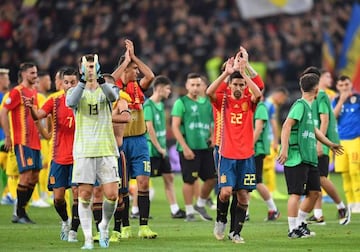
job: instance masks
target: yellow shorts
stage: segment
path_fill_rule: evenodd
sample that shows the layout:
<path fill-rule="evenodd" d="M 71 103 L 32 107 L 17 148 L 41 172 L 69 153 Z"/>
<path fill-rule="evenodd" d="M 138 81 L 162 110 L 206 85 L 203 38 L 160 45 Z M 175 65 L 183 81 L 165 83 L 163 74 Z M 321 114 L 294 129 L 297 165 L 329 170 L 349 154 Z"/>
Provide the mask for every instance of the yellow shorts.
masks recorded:
<path fill-rule="evenodd" d="M 50 153 L 49 142 L 49 141 L 45 139 L 41 139 L 41 150 L 42 164 L 45 168 L 49 166 L 50 158 L 49 151 Z"/>
<path fill-rule="evenodd" d="M 357 138 L 352 140 L 341 140 L 340 143 L 344 148 L 344 154 L 342 155 L 336 155 L 335 158 L 335 172 L 349 172 L 349 166 L 351 163 L 355 163 L 359 164 L 360 162 L 360 137 Z"/>
<path fill-rule="evenodd" d="M 16 156 L 13 150 L 7 153 L 7 158 L 5 168 L 7 177 L 8 176 L 19 176 L 19 172 L 17 163 Z"/>

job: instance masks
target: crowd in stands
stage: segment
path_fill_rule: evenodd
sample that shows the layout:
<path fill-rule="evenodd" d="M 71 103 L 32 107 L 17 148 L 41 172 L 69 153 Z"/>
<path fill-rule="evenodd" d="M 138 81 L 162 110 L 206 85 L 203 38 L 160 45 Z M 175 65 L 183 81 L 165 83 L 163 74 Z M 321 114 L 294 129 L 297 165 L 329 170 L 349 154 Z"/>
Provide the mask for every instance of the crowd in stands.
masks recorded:
<path fill-rule="evenodd" d="M 21 61 L 32 60 L 38 64 L 40 70 L 46 70 L 53 75 L 58 68 L 64 65 L 78 65 L 79 55 L 90 52 L 99 54 L 103 72 L 112 72 L 123 52 L 124 40 L 129 37 L 136 46 L 137 54 L 151 67 L 155 74 L 163 74 L 169 77 L 175 85 L 182 87 L 189 72 L 198 72 L 207 75 L 210 80 L 217 75 L 220 67 L 224 60 L 238 50 L 240 44 L 248 50 L 251 62 L 256 62 L 259 73 L 264 74 L 266 84 L 269 90 L 275 87 L 284 86 L 291 90 L 299 89 L 297 82 L 300 71 L 311 65 L 321 67 L 321 51 L 323 30 L 329 32 L 334 42 L 336 53 L 340 52 L 344 33 L 351 11 L 352 1 L 330 0 L 314 0 L 314 5 L 311 11 L 305 14 L 293 15 L 282 15 L 257 19 L 242 20 L 236 0 L 203 0 L 191 1 L 179 0 L 175 1 L 161 0 L 144 1 L 132 0 L 116 0 L 112 1 L 100 0 L 50 0 L 34 1 L 4 0 L 0 5 L 0 66 L 10 69 L 11 81 L 13 85 L 17 83 L 17 69 Z"/>

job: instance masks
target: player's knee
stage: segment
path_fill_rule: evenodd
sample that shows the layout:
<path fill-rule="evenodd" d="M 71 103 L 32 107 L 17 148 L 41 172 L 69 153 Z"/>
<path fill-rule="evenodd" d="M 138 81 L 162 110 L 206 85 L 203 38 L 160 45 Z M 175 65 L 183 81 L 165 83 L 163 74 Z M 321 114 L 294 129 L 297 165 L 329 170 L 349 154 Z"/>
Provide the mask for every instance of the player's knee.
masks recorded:
<path fill-rule="evenodd" d="M 138 176 L 137 179 L 137 184 L 138 190 L 143 191 L 145 191 L 149 189 L 149 177 L 145 176 Z"/>
<path fill-rule="evenodd" d="M 229 201 L 230 198 L 232 194 L 232 190 L 230 189 L 223 189 L 225 188 L 221 189 L 220 196 L 220 200 L 224 202 Z"/>

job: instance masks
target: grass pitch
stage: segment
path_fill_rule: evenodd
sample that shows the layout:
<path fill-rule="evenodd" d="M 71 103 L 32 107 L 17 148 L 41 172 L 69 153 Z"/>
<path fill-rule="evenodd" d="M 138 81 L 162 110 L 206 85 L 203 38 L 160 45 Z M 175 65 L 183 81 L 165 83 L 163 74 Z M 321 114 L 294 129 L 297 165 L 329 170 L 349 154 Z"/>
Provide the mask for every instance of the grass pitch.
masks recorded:
<path fill-rule="evenodd" d="M 158 238 L 153 240 L 142 240 L 136 237 L 138 229 L 138 220 L 131 220 L 132 229 L 134 237 L 127 240 L 122 240 L 118 243 L 111 243 L 107 251 L 221 251 L 225 252 L 230 251 L 324 251 L 360 251 L 360 214 L 352 215 L 351 223 L 346 226 L 339 225 L 336 217 L 337 210 L 334 204 L 324 203 L 323 208 L 324 214 L 327 224 L 323 226 L 309 225 L 310 229 L 316 232 L 316 236 L 312 238 L 291 240 L 287 238 L 287 200 L 276 200 L 276 204 L 281 212 L 281 218 L 275 222 L 264 222 L 267 212 L 266 206 L 261 199 L 252 198 L 250 205 L 250 221 L 245 224 L 242 233 L 246 244 L 233 244 L 230 240 L 218 241 L 212 235 L 214 223 L 202 221 L 197 215 L 198 222 L 185 223 L 182 219 L 173 220 L 170 216 L 169 206 L 165 198 L 162 178 L 152 179 L 155 190 L 155 197 L 151 204 L 151 214 L 153 218 L 149 223 L 150 227 L 159 234 Z M 80 227 L 78 235 L 79 243 L 70 243 L 61 241 L 59 237 L 60 227 L 60 220 L 54 208 L 38 208 L 30 207 L 29 216 L 38 224 L 30 225 L 11 224 L 10 220 L 13 207 L 0 205 L 0 251 L 79 251 L 83 243 L 83 235 Z M 177 175 L 175 181 L 179 205 L 184 208 L 183 199 L 181 193 L 182 184 L 181 177 Z M 336 185 L 344 200 L 340 174 L 331 174 L 330 178 Z M 282 192 L 286 192 L 285 183 L 283 174 L 277 174 L 278 189 Z M 216 211 L 208 209 L 209 213 L 215 218 Z M 95 250 L 100 250 L 99 245 L 95 243 Z"/>

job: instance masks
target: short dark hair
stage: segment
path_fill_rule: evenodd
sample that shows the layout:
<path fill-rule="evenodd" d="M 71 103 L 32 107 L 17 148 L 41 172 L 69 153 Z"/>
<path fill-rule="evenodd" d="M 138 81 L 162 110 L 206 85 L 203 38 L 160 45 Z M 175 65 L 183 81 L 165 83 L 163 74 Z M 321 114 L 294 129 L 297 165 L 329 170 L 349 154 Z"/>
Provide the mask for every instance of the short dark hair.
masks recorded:
<path fill-rule="evenodd" d="M 201 78 L 201 75 L 198 73 L 196 73 L 192 72 L 194 73 L 190 73 L 187 75 L 187 79 Z"/>
<path fill-rule="evenodd" d="M 346 75 L 342 75 L 337 79 L 341 81 L 350 80 L 350 77 Z"/>
<path fill-rule="evenodd" d="M 229 77 L 229 82 L 230 82 L 234 79 L 243 79 L 243 77 L 240 73 L 239 71 L 236 71 L 232 73 Z"/>
<path fill-rule="evenodd" d="M 152 83 L 154 87 L 154 88 L 161 85 L 171 85 L 171 80 L 167 77 L 163 75 L 160 75 L 155 77 Z"/>
<path fill-rule="evenodd" d="M 78 78 L 78 72 L 74 69 L 76 68 L 71 67 L 67 67 L 67 68 L 63 70 L 60 74 L 61 76 L 62 74 L 62 78 L 66 75 L 76 75 Z"/>
<path fill-rule="evenodd" d="M 299 82 L 301 89 L 305 92 L 309 92 L 313 90 L 318 84 L 319 80 L 319 76 L 317 74 L 313 73 L 308 73 L 301 76 L 300 80 L 300 84 Z"/>
<path fill-rule="evenodd" d="M 311 67 L 307 67 L 301 74 L 300 77 L 305 76 L 303 75 L 308 74 L 310 73 L 315 74 L 320 77 L 321 76 L 321 72 L 320 69 L 314 66 L 309 66 Z"/>
<path fill-rule="evenodd" d="M 107 78 L 112 80 L 114 84 L 116 82 L 115 78 L 109 73 L 105 73 L 103 74 L 102 75 L 105 80 Z"/>
<path fill-rule="evenodd" d="M 82 64 L 82 60 L 84 56 L 85 56 L 86 60 L 90 62 L 94 62 L 94 55 L 92 54 L 85 54 L 87 55 L 84 55 L 81 57 L 79 63 L 80 61 L 80 66 Z"/>
<path fill-rule="evenodd" d="M 37 65 L 35 63 L 31 62 L 23 62 L 25 63 L 21 63 L 19 67 L 18 76 L 18 81 L 21 82 L 22 82 L 22 78 L 21 74 L 27 70 L 28 69 L 33 67 L 37 67 Z"/>

